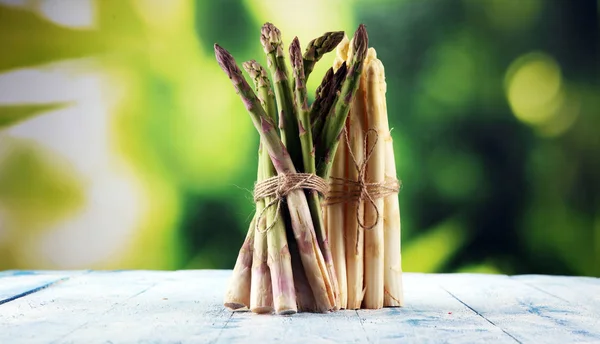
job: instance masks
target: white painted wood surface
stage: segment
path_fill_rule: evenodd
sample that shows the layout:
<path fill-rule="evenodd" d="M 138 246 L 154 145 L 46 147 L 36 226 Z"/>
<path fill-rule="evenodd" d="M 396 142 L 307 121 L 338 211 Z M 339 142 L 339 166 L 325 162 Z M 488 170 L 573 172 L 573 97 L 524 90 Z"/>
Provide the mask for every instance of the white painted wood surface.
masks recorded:
<path fill-rule="evenodd" d="M 0 272 L 0 343 L 303 343 L 572 343 L 577 342 L 600 343 L 600 279 L 575 277 L 479 275 L 463 274 L 404 274 L 406 307 L 378 310 L 342 311 L 326 314 L 298 314 L 291 316 L 269 316 L 230 312 L 222 307 L 222 298 L 230 271 L 216 270 L 186 270 L 170 272 L 148 271 L 120 271 L 24 272 L 14 271 Z"/>

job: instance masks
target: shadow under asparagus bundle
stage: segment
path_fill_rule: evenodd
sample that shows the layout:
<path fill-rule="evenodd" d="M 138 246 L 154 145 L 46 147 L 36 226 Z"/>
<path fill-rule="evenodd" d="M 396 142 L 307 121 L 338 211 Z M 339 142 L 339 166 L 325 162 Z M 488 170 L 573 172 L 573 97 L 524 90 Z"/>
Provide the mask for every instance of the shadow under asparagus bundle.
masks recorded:
<path fill-rule="evenodd" d="M 322 200 L 327 198 L 329 177 L 351 106 L 361 81 L 368 49 L 368 36 L 364 26 L 360 25 L 353 38 L 348 58 L 337 67 L 329 69 L 317 90 L 315 101 L 309 107 L 306 86 L 306 82 L 314 67 L 323 55 L 334 50 L 344 37 L 344 32 L 329 32 L 310 42 L 302 55 L 299 39 L 295 38 L 288 49 L 292 74 L 288 72 L 280 31 L 273 24 L 267 23 L 262 27 L 260 40 L 264 50 L 273 85 L 263 67 L 254 60 L 246 62 L 242 65 L 254 83 L 254 91 L 249 85 L 231 54 L 215 43 L 215 52 L 218 63 L 231 80 L 246 108 L 260 137 L 259 160 L 255 193 L 256 212 L 243 245 L 239 253 L 225 298 L 225 306 L 233 310 L 248 309 L 256 313 L 292 314 L 298 311 L 323 312 L 347 307 L 346 279 L 337 272 L 323 216 Z M 344 291 L 340 293 L 339 281 L 343 278 Z"/>

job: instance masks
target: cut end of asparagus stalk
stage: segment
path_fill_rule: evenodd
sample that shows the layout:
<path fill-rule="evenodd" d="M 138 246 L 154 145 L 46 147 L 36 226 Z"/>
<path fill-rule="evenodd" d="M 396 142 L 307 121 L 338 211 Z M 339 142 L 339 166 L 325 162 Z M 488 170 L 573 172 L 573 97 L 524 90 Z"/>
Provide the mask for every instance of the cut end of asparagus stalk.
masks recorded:
<path fill-rule="evenodd" d="M 248 310 L 250 306 L 250 298 L 251 276 L 255 227 L 256 216 L 251 221 L 246 237 L 238 255 L 224 300 L 224 306 L 232 310 Z"/>

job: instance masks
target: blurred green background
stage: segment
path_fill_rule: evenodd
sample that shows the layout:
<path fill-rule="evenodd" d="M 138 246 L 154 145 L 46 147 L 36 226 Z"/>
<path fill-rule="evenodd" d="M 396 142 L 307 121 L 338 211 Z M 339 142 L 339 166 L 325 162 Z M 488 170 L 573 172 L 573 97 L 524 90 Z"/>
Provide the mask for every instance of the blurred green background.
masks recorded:
<path fill-rule="evenodd" d="M 345 30 L 350 36 L 359 23 L 366 23 L 371 44 L 386 67 L 389 117 L 393 130 L 399 175 L 405 185 L 401 191 L 403 267 L 405 271 L 450 272 L 534 273 L 600 276 L 600 1 L 539 0 L 263 1 L 137 0 L 0 0 L 0 269 L 133 269 L 232 268 L 253 212 L 250 190 L 255 178 L 258 137 L 231 85 L 214 60 L 212 45 L 217 42 L 232 52 L 239 63 L 253 58 L 266 63 L 259 41 L 260 26 L 267 20 L 279 27 L 287 44 L 296 34 L 303 44 L 326 31 Z M 311 94 L 333 59 L 332 53 L 319 64 L 309 85 Z"/>

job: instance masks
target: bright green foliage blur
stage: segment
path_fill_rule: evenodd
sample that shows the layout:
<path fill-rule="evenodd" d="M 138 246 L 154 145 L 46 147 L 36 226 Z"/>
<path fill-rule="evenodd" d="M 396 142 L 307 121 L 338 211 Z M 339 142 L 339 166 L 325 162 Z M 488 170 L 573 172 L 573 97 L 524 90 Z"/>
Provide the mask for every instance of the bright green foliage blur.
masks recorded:
<path fill-rule="evenodd" d="M 388 107 L 402 189 L 400 196 L 402 215 L 402 254 L 404 271 L 576 274 L 600 277 L 600 1 L 486 0 L 271 1 L 229 0 L 218 1 L 82 0 L 76 7 L 58 6 L 56 1 L 0 1 L 0 265 L 0 269 L 60 269 L 65 268 L 130 269 L 232 268 L 253 212 L 251 191 L 256 174 L 258 137 L 233 87 L 215 62 L 212 47 L 215 42 L 232 52 L 239 63 L 251 59 L 267 64 L 259 40 L 261 24 L 269 20 L 281 29 L 286 44 L 297 34 L 302 45 L 326 31 L 343 30 L 350 36 L 359 23 L 366 23 L 371 44 L 386 67 Z M 334 58 L 332 53 L 318 64 L 309 84 L 311 94 Z M 42 81 L 34 72 L 63 81 Z"/>

